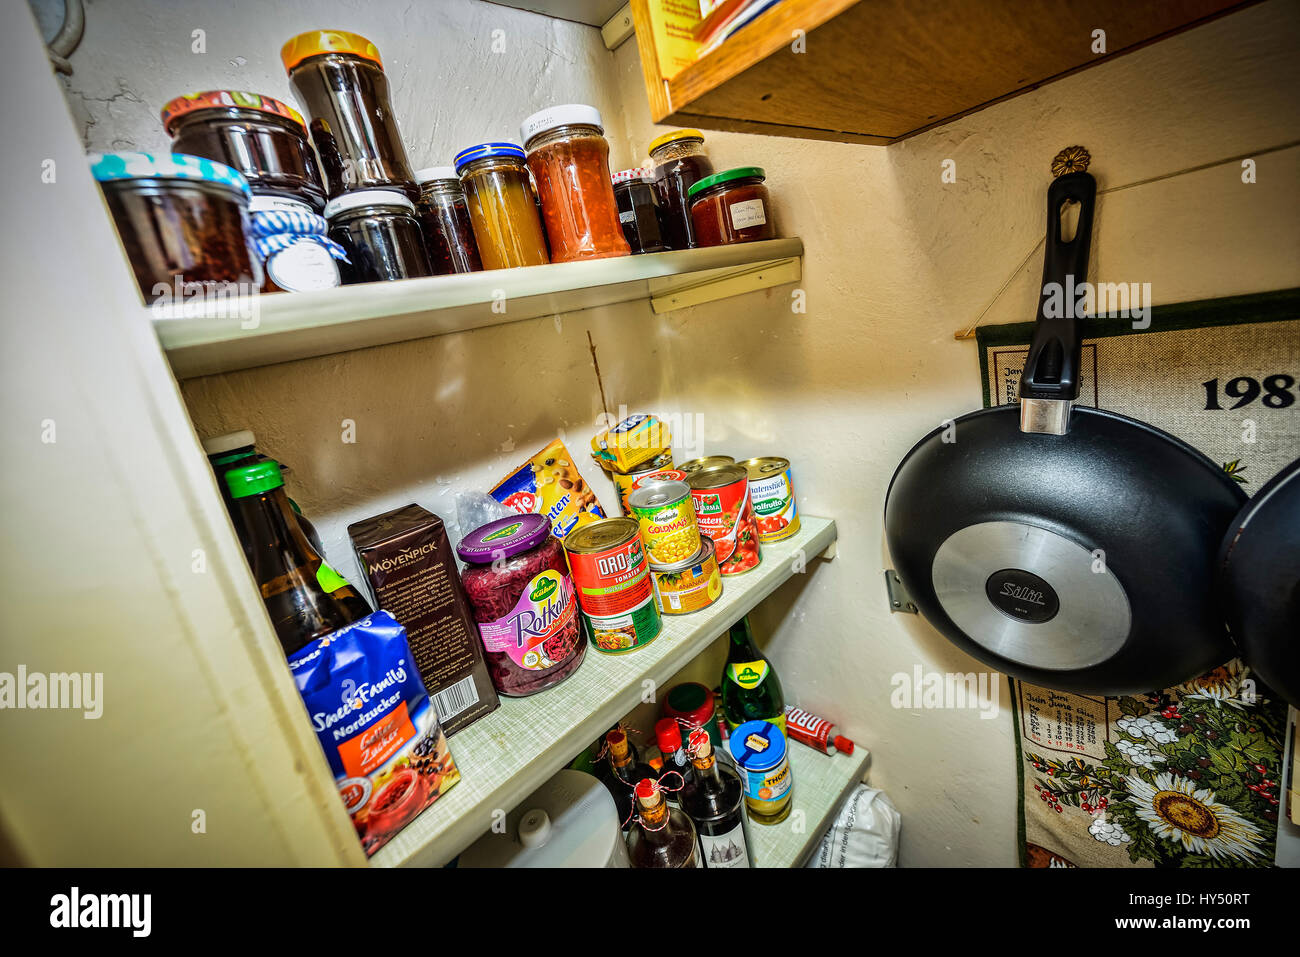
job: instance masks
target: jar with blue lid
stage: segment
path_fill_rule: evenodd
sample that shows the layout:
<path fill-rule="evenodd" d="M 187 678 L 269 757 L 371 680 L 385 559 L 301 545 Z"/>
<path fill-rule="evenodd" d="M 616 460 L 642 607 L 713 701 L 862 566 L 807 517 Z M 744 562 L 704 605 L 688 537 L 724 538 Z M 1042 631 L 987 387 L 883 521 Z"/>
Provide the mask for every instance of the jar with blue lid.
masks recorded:
<path fill-rule="evenodd" d="M 518 145 L 506 142 L 490 142 L 471 147 L 458 153 L 453 162 L 463 185 L 477 247 L 484 270 L 546 264 L 550 262 L 549 250 L 524 152 Z"/>
<path fill-rule="evenodd" d="M 228 298 L 257 292 L 263 284 L 262 270 L 251 244 L 249 210 L 251 191 L 245 178 L 237 170 L 209 159 L 183 154 L 150 154 L 137 151 L 90 155 L 91 171 L 100 186 L 139 287 L 147 303 L 166 303 L 210 296 Z"/>
<path fill-rule="evenodd" d="M 348 262 L 347 252 L 337 243 L 327 237 L 327 220 L 314 212 L 307 203 L 283 197 L 255 196 L 250 204 L 252 236 L 255 250 L 266 274 L 262 292 L 296 292 L 330 288 L 340 285 L 340 275 L 336 261 Z"/>
<path fill-rule="evenodd" d="M 788 759 L 786 738 L 779 727 L 767 721 L 754 720 L 743 723 L 733 730 L 727 742 L 743 785 L 746 805 L 750 818 L 758 823 L 767 825 L 779 823 L 789 816 L 792 806 L 793 778 Z"/>

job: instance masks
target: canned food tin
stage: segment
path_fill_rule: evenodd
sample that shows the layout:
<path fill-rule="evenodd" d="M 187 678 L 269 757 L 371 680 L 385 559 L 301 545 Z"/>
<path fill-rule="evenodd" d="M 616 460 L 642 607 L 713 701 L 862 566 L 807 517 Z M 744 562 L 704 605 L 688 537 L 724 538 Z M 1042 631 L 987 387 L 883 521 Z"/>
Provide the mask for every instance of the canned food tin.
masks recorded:
<path fill-rule="evenodd" d="M 563 540 L 581 615 L 592 645 L 601 653 L 618 654 L 648 645 L 659 633 L 662 625 L 638 523 L 631 518 L 612 518 L 593 522 L 575 529 Z"/>
<path fill-rule="evenodd" d="M 788 816 L 792 806 L 792 772 L 788 762 L 786 740 L 780 729 L 770 722 L 756 720 L 743 723 L 732 731 L 727 742 L 742 780 L 745 800 L 751 818 L 761 824 L 777 824 Z"/>
<path fill-rule="evenodd" d="M 781 541 L 796 534 L 801 526 L 792 480 L 790 462 L 782 457 L 759 457 L 740 463 L 747 469 L 750 495 L 760 541 L 766 543 Z"/>
<path fill-rule="evenodd" d="M 702 609 L 712 604 L 722 593 L 722 581 L 716 560 L 713 541 L 703 536 L 700 552 L 688 560 L 669 566 L 650 565 L 660 610 L 666 615 L 688 614 Z"/>
<path fill-rule="evenodd" d="M 688 474 L 679 469 L 668 467 L 637 474 L 631 486 L 632 490 L 650 486 L 657 483 L 672 482 L 685 482 Z"/>
<path fill-rule="evenodd" d="M 747 470 L 743 466 L 732 464 L 713 466 L 697 471 L 688 477 L 687 484 L 690 488 L 700 532 L 714 541 L 720 571 L 723 576 L 745 573 L 761 562 L 760 544 L 750 496 Z"/>
<path fill-rule="evenodd" d="M 635 517 L 639 523 L 640 533 L 652 565 L 671 565 L 685 560 L 699 553 L 701 536 L 697 525 L 691 489 L 683 482 L 666 482 L 635 490 L 629 496 L 630 517 Z"/>
<path fill-rule="evenodd" d="M 671 451 L 665 451 L 654 459 L 637 467 L 632 471 L 625 473 L 612 470 L 607 463 L 593 456 L 593 460 L 603 468 L 615 487 L 621 511 L 624 516 L 631 516 L 626 499 L 633 491 L 637 480 L 647 475 L 673 466 Z"/>
<path fill-rule="evenodd" d="M 675 466 L 689 475 L 704 469 L 712 467 L 731 464 L 735 462 L 734 457 L 727 455 L 715 455 L 689 460 Z"/>

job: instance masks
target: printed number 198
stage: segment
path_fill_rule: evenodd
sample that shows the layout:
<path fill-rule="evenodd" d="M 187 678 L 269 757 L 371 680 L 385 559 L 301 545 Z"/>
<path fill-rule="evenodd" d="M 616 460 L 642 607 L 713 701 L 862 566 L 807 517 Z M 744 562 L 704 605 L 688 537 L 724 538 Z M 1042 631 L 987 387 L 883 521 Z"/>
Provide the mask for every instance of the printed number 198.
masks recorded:
<path fill-rule="evenodd" d="M 1260 380 L 1251 377 L 1241 376 L 1228 381 L 1222 389 L 1224 395 L 1237 401 L 1230 408 L 1234 410 L 1249 405 L 1263 394 L 1262 404 L 1269 408 L 1279 409 L 1289 407 L 1295 403 L 1296 397 L 1291 391 L 1295 385 L 1295 377 L 1285 374 L 1275 374 Z M 1206 393 L 1205 410 L 1222 410 L 1219 400 L 1219 378 L 1202 383 Z"/>

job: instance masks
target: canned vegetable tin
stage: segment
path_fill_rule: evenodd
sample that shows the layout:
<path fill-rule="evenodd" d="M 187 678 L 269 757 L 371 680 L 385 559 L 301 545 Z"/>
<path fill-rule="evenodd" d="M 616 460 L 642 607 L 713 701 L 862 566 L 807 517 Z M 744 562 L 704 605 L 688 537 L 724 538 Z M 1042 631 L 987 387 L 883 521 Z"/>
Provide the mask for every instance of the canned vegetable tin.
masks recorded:
<path fill-rule="evenodd" d="M 632 517 L 637 518 L 642 539 L 652 565 L 672 565 L 695 556 L 700 550 L 700 532 L 697 526 L 691 491 L 687 484 L 680 482 L 666 482 L 635 490 L 630 494 L 628 502 Z"/>
<path fill-rule="evenodd" d="M 620 510 L 624 516 L 632 516 L 626 500 L 636 486 L 637 481 L 643 477 L 672 466 L 671 450 L 666 452 L 626 473 L 616 471 L 608 467 L 608 463 L 593 456 L 593 460 L 604 469 L 615 488 L 619 501 Z"/>
<path fill-rule="evenodd" d="M 617 654 L 645 646 L 660 633 L 661 621 L 637 521 L 629 518 L 612 518 L 593 522 L 576 529 L 563 540 L 582 618 L 593 646 L 602 653 Z"/>
<path fill-rule="evenodd" d="M 701 541 L 701 549 L 695 556 L 673 565 L 650 565 L 661 612 L 667 615 L 689 614 L 711 605 L 722 594 L 722 581 L 716 560 L 713 542 L 705 535 Z"/>
<path fill-rule="evenodd" d="M 759 457 L 740 463 L 747 469 L 750 494 L 760 540 L 764 544 L 780 541 L 795 535 L 801 526 L 792 480 L 790 464 L 787 459 L 779 457 Z"/>
<path fill-rule="evenodd" d="M 685 461 L 676 467 L 689 475 L 706 468 L 735 463 L 734 457 L 727 455 L 713 455 Z"/>
<path fill-rule="evenodd" d="M 742 779 L 745 801 L 751 818 L 761 824 L 777 824 L 788 816 L 792 806 L 792 771 L 788 763 L 786 739 L 780 729 L 770 722 L 756 720 L 743 723 L 733 730 L 728 740 L 728 745 Z"/>
<path fill-rule="evenodd" d="M 700 532 L 714 541 L 720 572 L 724 576 L 744 573 L 756 567 L 761 561 L 760 543 L 749 491 L 748 473 L 744 466 L 731 464 L 708 467 L 688 476 L 687 484 L 690 488 Z"/>

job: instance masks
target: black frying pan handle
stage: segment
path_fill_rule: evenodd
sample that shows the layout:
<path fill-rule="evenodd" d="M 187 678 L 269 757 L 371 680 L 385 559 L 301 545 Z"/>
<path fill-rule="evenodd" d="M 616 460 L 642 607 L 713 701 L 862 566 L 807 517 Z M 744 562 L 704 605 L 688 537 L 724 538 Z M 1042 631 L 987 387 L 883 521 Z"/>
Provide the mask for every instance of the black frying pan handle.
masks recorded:
<path fill-rule="evenodd" d="M 1077 289 L 1087 278 L 1096 191 L 1095 179 L 1085 171 L 1062 175 L 1053 181 L 1048 192 L 1048 214 L 1042 286 L 1037 321 L 1020 384 L 1020 398 L 1072 400 L 1080 395 L 1081 337 L 1080 316 L 1076 315 Z M 1075 232 L 1068 242 L 1061 238 L 1061 209 L 1067 200 L 1077 201 L 1081 207 Z"/>

